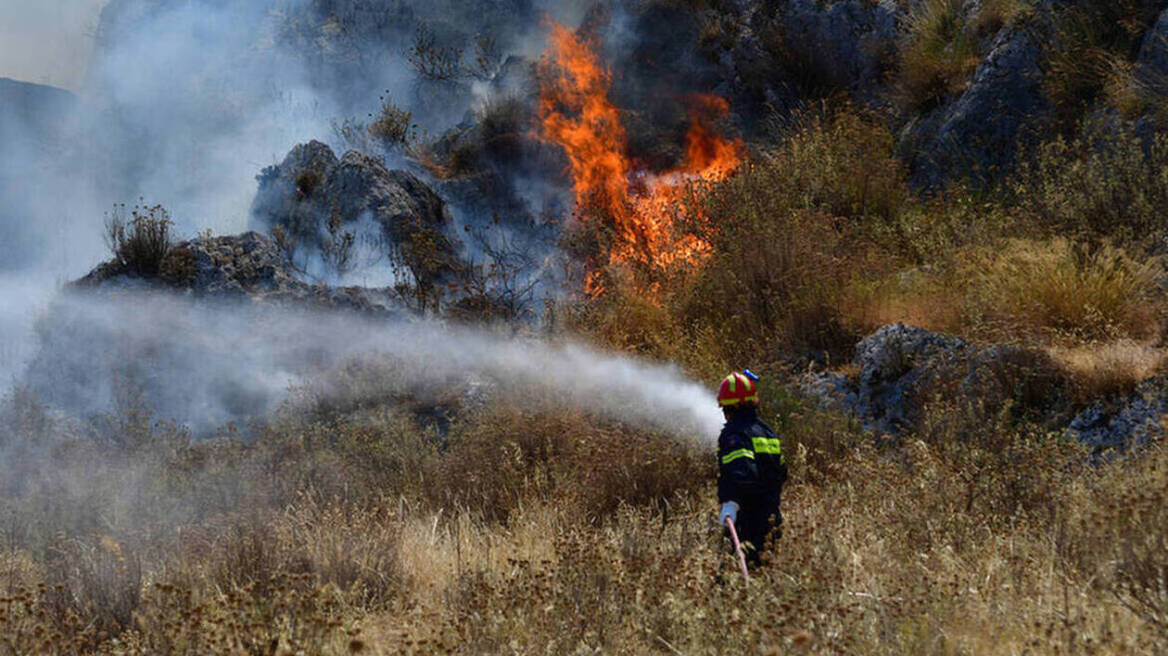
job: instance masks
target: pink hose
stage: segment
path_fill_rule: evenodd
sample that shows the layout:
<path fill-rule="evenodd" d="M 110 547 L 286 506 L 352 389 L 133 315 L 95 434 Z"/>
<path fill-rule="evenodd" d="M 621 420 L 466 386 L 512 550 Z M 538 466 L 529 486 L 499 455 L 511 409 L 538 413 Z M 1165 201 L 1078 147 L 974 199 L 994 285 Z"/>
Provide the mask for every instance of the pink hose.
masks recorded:
<path fill-rule="evenodd" d="M 737 534 L 733 519 L 727 516 L 726 523 L 729 529 L 733 544 L 735 548 L 741 570 L 745 581 L 749 582 L 749 577 L 744 552 Z"/>

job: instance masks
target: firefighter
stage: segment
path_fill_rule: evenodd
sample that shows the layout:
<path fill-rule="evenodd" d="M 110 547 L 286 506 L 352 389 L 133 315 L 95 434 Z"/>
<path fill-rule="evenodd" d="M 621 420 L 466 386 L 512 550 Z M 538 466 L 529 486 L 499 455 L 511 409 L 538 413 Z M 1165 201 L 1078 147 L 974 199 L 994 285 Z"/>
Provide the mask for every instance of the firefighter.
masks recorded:
<path fill-rule="evenodd" d="M 788 474 L 778 435 L 759 418 L 759 404 L 756 386 L 757 377 L 747 370 L 743 373 L 734 372 L 722 380 L 717 397 L 726 421 L 719 437 L 718 499 L 721 505 L 720 523 L 725 526 L 728 520 L 733 521 L 751 567 L 756 567 L 761 563 L 760 554 L 767 549 L 772 541 L 780 538 L 782 518 L 780 510 L 781 490 Z"/>

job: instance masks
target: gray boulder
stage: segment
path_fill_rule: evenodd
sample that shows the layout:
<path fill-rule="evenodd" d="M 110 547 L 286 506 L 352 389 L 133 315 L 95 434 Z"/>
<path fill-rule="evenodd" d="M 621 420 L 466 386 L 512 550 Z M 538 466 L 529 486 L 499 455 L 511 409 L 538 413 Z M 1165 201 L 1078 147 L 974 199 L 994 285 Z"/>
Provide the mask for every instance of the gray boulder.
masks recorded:
<path fill-rule="evenodd" d="M 858 418 L 866 429 L 880 433 L 896 434 L 919 427 L 925 406 L 935 401 L 952 404 L 988 417 L 1007 409 L 1016 416 L 1045 422 L 1056 421 L 1066 410 L 1068 399 L 1065 381 L 1049 357 L 1038 351 L 1010 345 L 975 346 L 959 338 L 937 334 L 917 327 L 894 324 L 883 327 L 859 343 L 854 361 L 858 373 L 853 379 L 831 371 L 812 374 L 801 382 L 801 393 L 820 402 L 821 407 L 847 412 Z"/>
<path fill-rule="evenodd" d="M 1161 376 L 1142 382 L 1131 396 L 1102 400 L 1074 413 L 1067 377 L 1044 352 L 1015 345 L 981 346 L 902 324 L 884 326 L 858 344 L 854 364 L 859 373 L 851 377 L 835 372 L 819 372 L 803 377 L 798 390 L 823 408 L 854 415 L 868 431 L 893 435 L 920 427 L 921 411 L 931 401 L 955 404 L 988 421 L 1008 410 L 1014 418 L 1037 422 L 1079 440 L 1095 451 L 1139 445 L 1161 439 L 1168 428 L 1168 376 Z"/>
<path fill-rule="evenodd" d="M 920 184 L 935 185 L 952 178 L 965 176 L 983 180 L 1013 163 L 1018 143 L 1026 134 L 1026 129 L 1047 110 L 1041 89 L 1040 48 L 1028 32 L 1019 28 L 1005 28 L 996 36 L 988 54 L 976 69 L 970 86 L 957 100 L 908 125 L 905 134 L 911 151 L 915 153 L 915 161 L 911 162 Z"/>
<path fill-rule="evenodd" d="M 794 0 L 780 5 L 777 21 L 783 33 L 795 37 L 786 40 L 786 48 L 798 48 L 797 56 L 815 63 L 820 72 L 864 101 L 876 101 L 884 72 L 896 47 L 897 29 L 902 13 L 896 1 L 845 0 L 840 2 L 824 3 L 813 0 Z"/>
<path fill-rule="evenodd" d="M 1131 396 L 1112 403 L 1101 401 L 1093 404 L 1074 417 L 1067 429 L 1068 434 L 1097 450 L 1140 445 L 1162 438 L 1168 425 L 1168 377 L 1160 376 L 1141 383 Z"/>
<path fill-rule="evenodd" d="M 858 344 L 855 362 L 860 368 L 857 390 L 857 410 L 866 425 L 883 432 L 898 432 L 915 421 L 912 399 L 934 378 L 939 365 L 952 360 L 967 348 L 967 344 L 958 338 L 942 336 L 914 327 L 897 324 L 884 327 Z"/>
<path fill-rule="evenodd" d="M 1137 83 L 1150 90 L 1161 94 L 1168 93 L 1168 10 L 1164 10 L 1144 38 L 1137 58 L 1135 71 Z"/>
<path fill-rule="evenodd" d="M 121 271 L 113 261 L 102 264 L 70 286 L 79 292 L 128 293 L 140 291 L 169 291 L 201 298 L 241 301 L 252 304 L 287 305 L 312 309 L 352 310 L 376 316 L 387 316 L 395 312 L 396 304 L 384 290 L 309 284 L 300 280 L 287 255 L 271 237 L 255 232 L 248 232 L 241 235 L 199 238 L 179 243 L 163 258 L 157 279 L 138 278 Z"/>
<path fill-rule="evenodd" d="M 315 141 L 295 147 L 281 164 L 266 169 L 258 176 L 259 188 L 251 210 L 252 224 L 267 232 L 279 228 L 293 242 L 288 250 L 305 249 L 308 258 L 335 252 L 343 235 L 387 257 L 392 253 L 401 259 L 419 285 L 427 287 L 451 281 L 465 266 L 458 256 L 459 248 L 451 237 L 453 220 L 444 202 L 424 183 L 410 172 L 387 169 L 380 160 L 356 151 L 348 151 L 339 161 L 327 145 Z"/>

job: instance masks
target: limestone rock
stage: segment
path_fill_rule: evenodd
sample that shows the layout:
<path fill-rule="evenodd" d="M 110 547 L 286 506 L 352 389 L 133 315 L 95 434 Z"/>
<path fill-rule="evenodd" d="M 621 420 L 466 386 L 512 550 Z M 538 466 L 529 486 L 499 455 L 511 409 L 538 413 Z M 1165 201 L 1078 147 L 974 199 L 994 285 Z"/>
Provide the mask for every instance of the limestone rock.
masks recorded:
<path fill-rule="evenodd" d="M 306 248 L 309 256 L 327 254 L 344 232 L 352 235 L 353 240 L 388 257 L 391 252 L 399 255 L 419 285 L 430 286 L 450 281 L 466 265 L 458 258 L 459 246 L 451 239 L 452 219 L 444 202 L 424 183 L 410 172 L 387 169 L 381 160 L 357 151 L 348 151 L 339 161 L 328 146 L 316 141 L 293 148 L 281 164 L 265 169 L 258 178 L 259 188 L 251 210 L 252 224 L 268 232 L 278 227 L 299 248 Z"/>
<path fill-rule="evenodd" d="M 988 54 L 976 69 L 970 86 L 958 99 L 909 126 L 910 142 L 917 144 L 917 161 L 913 162 L 919 183 L 936 185 L 944 180 L 967 175 L 981 180 L 1013 162 L 1018 141 L 1025 136 L 1025 129 L 1046 111 L 1046 107 L 1041 90 L 1040 49 L 1029 32 L 1016 28 L 1005 28 L 997 35 Z"/>
<path fill-rule="evenodd" d="M 1075 416 L 1068 427 L 1067 432 L 1096 450 L 1145 444 L 1150 441 L 1162 439 L 1168 424 L 1168 378 L 1161 376 L 1142 382 L 1131 396 L 1112 404 L 1105 401 L 1096 402 Z"/>
<path fill-rule="evenodd" d="M 859 372 L 853 379 L 831 372 L 816 373 L 805 378 L 800 385 L 803 395 L 819 400 L 821 407 L 843 411 L 856 416 L 866 429 L 880 433 L 896 434 L 919 427 L 925 405 L 937 401 L 964 407 L 989 417 L 1007 408 L 1016 417 L 1047 423 L 1060 421 L 1068 406 L 1067 385 L 1054 363 L 1042 352 L 1011 345 L 975 346 L 959 338 L 937 334 L 917 327 L 894 324 L 883 327 L 859 343 L 853 364 Z"/>

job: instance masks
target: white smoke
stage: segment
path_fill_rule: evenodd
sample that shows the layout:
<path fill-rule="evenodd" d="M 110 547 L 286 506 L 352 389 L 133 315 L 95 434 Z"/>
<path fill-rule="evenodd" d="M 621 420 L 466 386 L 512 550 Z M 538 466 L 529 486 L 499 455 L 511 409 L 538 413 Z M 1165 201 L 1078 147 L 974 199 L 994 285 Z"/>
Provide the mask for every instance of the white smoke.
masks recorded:
<path fill-rule="evenodd" d="M 113 411 L 121 383 L 131 381 L 140 386 L 159 417 L 190 425 L 198 431 L 210 431 L 222 424 L 266 415 L 288 397 L 289 390 L 309 383 L 314 374 L 355 361 L 389 362 L 408 379 L 407 389 L 441 388 L 455 381 L 478 381 L 494 389 L 501 401 L 519 402 L 531 390 L 563 407 L 579 408 L 636 426 L 661 430 L 682 438 L 713 438 L 723 422 L 711 390 L 689 380 L 675 367 L 602 352 L 576 343 L 494 334 L 488 331 L 427 321 L 373 319 L 352 314 L 309 312 L 244 304 L 220 305 L 141 291 L 115 294 L 69 295 L 59 300 L 42 332 L 47 350 L 37 360 L 29 376 L 35 394 L 80 415 Z"/>
<path fill-rule="evenodd" d="M 578 345 L 505 337 L 430 323 L 390 322 L 202 303 L 138 294 L 93 299 L 58 295 L 62 283 L 82 275 L 108 256 L 102 237 L 104 215 L 115 204 L 144 200 L 168 207 L 181 237 L 205 230 L 227 234 L 245 229 L 259 169 L 279 161 L 292 146 L 317 138 L 339 149 L 332 122 L 377 109 L 376 97 L 386 90 L 399 102 L 425 102 L 405 53 L 412 26 L 361 38 L 391 40 L 347 45 L 366 61 L 339 67 L 344 41 L 326 22 L 317 33 L 298 33 L 317 6 L 358 3 L 261 0 L 254 2 L 113 0 L 97 35 L 97 51 L 70 112 L 34 129 L 24 117 L 0 115 L 0 134 L 7 135 L 0 155 L 0 369 L 0 392 L 25 383 L 64 409 L 82 416 L 115 408 L 120 380 L 130 377 L 143 385 L 160 415 L 202 430 L 271 411 L 309 372 L 307 363 L 327 364 L 379 354 L 401 362 L 423 380 L 437 382 L 464 375 L 478 376 L 501 388 L 541 385 L 569 405 L 681 435 L 713 435 L 722 421 L 708 389 L 686 380 L 675 367 L 610 355 Z M 570 25 L 581 21 L 593 2 L 517 2 L 516 24 L 497 30 L 508 52 L 534 57 L 542 50 L 547 17 Z M 448 33 L 472 37 L 481 29 L 475 7 L 451 1 L 402 3 L 416 22 L 443 22 Z M 462 106 L 412 105 L 415 116 L 434 121 L 456 122 L 475 99 L 468 86 Z M 0 77 L 15 46 L 0 42 Z M 489 9 L 507 18 L 502 3 Z M 334 71 L 348 71 L 344 80 L 331 77 Z"/>

